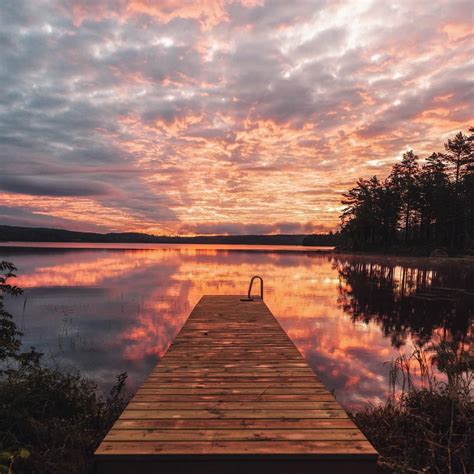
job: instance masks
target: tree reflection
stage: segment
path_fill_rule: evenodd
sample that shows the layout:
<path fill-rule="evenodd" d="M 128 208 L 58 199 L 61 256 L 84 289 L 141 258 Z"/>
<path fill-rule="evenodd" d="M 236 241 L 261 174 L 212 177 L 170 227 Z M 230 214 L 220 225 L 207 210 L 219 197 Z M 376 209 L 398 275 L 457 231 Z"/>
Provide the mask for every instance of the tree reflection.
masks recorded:
<path fill-rule="evenodd" d="M 474 310 L 474 265 L 456 266 L 421 267 L 417 261 L 417 269 L 407 263 L 396 265 L 389 260 L 372 260 L 336 257 L 333 264 L 338 271 L 340 280 L 338 301 L 343 310 L 352 317 L 353 322 L 376 322 L 381 328 L 385 336 L 390 337 L 392 345 L 398 348 L 404 344 L 408 336 L 413 337 L 418 344 L 423 345 L 437 337 L 441 337 L 452 342 L 454 347 L 458 348 L 470 342 L 472 337 L 472 325 Z"/>

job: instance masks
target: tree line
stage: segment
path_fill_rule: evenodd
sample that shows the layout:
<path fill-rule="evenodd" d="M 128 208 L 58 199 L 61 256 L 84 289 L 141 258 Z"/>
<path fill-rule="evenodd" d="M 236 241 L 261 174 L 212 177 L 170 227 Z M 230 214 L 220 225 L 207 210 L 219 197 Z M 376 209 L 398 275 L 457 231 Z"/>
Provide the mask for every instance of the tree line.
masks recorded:
<path fill-rule="evenodd" d="M 470 127 L 468 134 L 458 133 L 444 144 L 444 152 L 435 152 L 422 161 L 412 150 L 403 154 L 401 161 L 394 165 L 389 175 L 382 182 L 376 175 L 369 179 L 360 178 L 355 187 L 343 194 L 342 203 L 344 207 L 341 216 L 341 233 L 347 245 L 354 250 L 364 250 L 377 248 L 386 250 L 400 246 L 431 249 L 440 248 L 457 252 L 468 251 L 474 247 L 474 127 Z"/>

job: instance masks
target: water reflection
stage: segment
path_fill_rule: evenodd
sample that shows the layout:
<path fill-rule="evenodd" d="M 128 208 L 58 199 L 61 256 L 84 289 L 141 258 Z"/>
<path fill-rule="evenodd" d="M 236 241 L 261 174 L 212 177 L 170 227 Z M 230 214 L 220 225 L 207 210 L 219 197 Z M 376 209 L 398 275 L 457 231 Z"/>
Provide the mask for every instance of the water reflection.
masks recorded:
<path fill-rule="evenodd" d="M 145 250 L 89 249 L 76 250 L 60 249 L 1 249 L 0 258 L 13 261 L 19 268 L 18 284 L 26 289 L 25 296 L 8 302 L 25 334 L 25 344 L 37 347 L 63 366 L 73 365 L 106 387 L 118 372 L 128 371 L 132 390 L 141 383 L 180 329 L 192 308 L 203 294 L 244 294 L 251 274 L 261 274 L 265 279 L 267 303 L 286 331 L 329 389 L 334 389 L 339 400 L 348 408 L 354 408 L 369 400 L 375 403 L 383 398 L 387 389 L 387 367 L 382 364 L 402 352 L 410 352 L 415 341 L 424 343 L 443 334 L 457 343 L 467 345 L 471 339 L 473 266 L 468 264 L 428 264 L 408 261 L 400 263 L 385 259 L 289 252 L 254 252 L 187 248 Z"/>
<path fill-rule="evenodd" d="M 345 312 L 351 315 L 353 321 L 369 322 L 374 321 L 379 325 L 386 336 L 390 337 L 392 345 L 398 348 L 405 344 L 407 338 L 414 336 L 418 345 L 423 345 L 432 340 L 434 334 L 442 336 L 459 349 L 469 342 L 471 334 L 469 325 L 472 320 L 474 311 L 474 267 L 470 265 L 445 265 L 437 268 L 421 267 L 416 268 L 407 263 L 396 266 L 386 261 L 372 262 L 350 259 L 337 261 L 335 266 L 341 278 L 340 290 L 340 304 Z"/>

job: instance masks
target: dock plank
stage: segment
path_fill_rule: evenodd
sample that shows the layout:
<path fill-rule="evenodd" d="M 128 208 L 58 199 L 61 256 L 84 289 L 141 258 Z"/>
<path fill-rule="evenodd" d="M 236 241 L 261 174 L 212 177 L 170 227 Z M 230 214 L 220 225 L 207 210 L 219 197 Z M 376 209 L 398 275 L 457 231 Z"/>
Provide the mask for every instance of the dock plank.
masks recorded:
<path fill-rule="evenodd" d="M 378 454 L 309 367 L 263 301 L 242 302 L 239 296 L 205 296 L 200 301 L 162 359 L 135 395 L 96 451 L 96 473 L 123 472 L 137 473 L 166 472 L 284 472 L 283 468 L 303 472 L 323 472 L 329 468 L 336 472 L 375 472 Z"/>

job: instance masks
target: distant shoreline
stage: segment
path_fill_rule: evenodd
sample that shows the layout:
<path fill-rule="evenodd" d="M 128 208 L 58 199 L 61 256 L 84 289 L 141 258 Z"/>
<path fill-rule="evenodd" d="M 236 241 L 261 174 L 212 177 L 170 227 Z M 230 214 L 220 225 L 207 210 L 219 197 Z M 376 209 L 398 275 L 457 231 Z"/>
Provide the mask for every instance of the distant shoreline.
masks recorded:
<path fill-rule="evenodd" d="M 192 250 L 240 251 L 281 252 L 289 252 L 334 253 L 334 247 L 330 246 L 277 245 L 263 244 L 227 244 L 209 243 L 205 244 L 195 243 L 118 243 L 82 242 L 0 242 L 0 249 L 41 249 L 88 250 L 154 250 L 158 249 L 169 250 Z"/>
<path fill-rule="evenodd" d="M 88 244 L 193 244 L 242 245 L 263 245 L 286 246 L 335 247 L 338 242 L 335 234 L 319 234 L 314 235 L 300 234 L 277 234 L 255 235 L 209 235 L 187 236 L 163 236 L 131 232 L 102 234 L 98 233 L 70 231 L 63 229 L 25 227 L 0 225 L 0 242 L 33 242 Z"/>
<path fill-rule="evenodd" d="M 281 245 L 261 244 L 224 244 L 174 243 L 160 243 L 156 244 L 148 243 L 119 242 L 115 243 L 99 242 L 0 242 L 0 249 L 58 249 L 81 250 L 152 250 L 156 249 L 175 250 L 221 250 L 242 251 L 291 252 L 334 253 L 334 247 L 330 246 Z"/>

